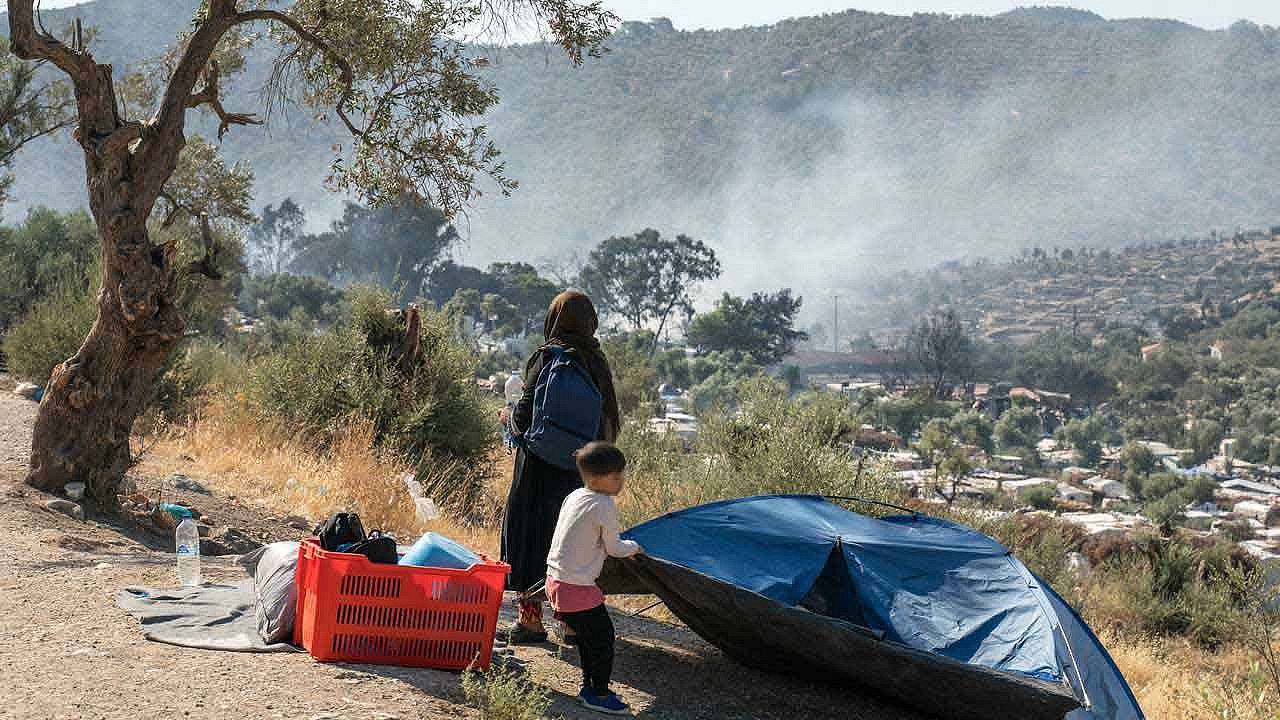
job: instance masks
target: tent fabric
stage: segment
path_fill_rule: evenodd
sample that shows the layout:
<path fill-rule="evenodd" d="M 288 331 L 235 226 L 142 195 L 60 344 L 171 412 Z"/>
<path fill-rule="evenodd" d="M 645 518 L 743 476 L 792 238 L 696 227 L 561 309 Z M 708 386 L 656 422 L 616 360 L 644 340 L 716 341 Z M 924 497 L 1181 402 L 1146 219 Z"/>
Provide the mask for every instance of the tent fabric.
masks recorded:
<path fill-rule="evenodd" d="M 1048 584 L 1041 583 L 1061 624 L 1061 630 L 1067 641 L 1059 645 L 1059 652 L 1068 654 L 1059 658 L 1065 666 L 1087 668 L 1082 677 L 1073 672 L 1068 672 L 1068 678 L 1078 697 L 1087 698 L 1090 707 L 1070 713 L 1065 720 L 1091 720 L 1105 718 L 1109 720 L 1143 720 L 1143 715 L 1137 701 L 1119 669 L 1090 628 L 1079 616 Z"/>
<path fill-rule="evenodd" d="M 649 592 L 657 595 L 690 629 L 740 663 L 766 671 L 860 686 L 878 695 L 898 700 L 899 717 L 919 718 L 920 714 L 906 712 L 910 707 L 932 717 L 950 720 L 1060 720 L 1079 703 L 1065 685 L 973 666 L 899 644 L 870 629 L 804 609 L 783 605 L 753 592 L 657 558 L 642 555 L 606 563 L 608 574 L 598 581 L 608 593 Z"/>
<path fill-rule="evenodd" d="M 1143 717 L 1130 691 L 1103 648 L 1069 607 L 996 541 L 960 524 L 922 516 L 901 516 L 877 519 L 859 515 L 815 496 L 768 496 L 718 502 L 672 513 L 630 529 L 623 536 L 638 541 L 660 563 L 625 563 L 629 580 L 608 579 L 618 588 L 663 585 L 662 575 L 678 574 L 678 569 L 755 594 L 784 607 L 809 612 L 889 646 L 904 646 L 931 657 L 1024 680 L 1062 688 L 1087 708 L 1072 713 L 1071 720 Z M 748 642 L 766 646 L 786 639 L 758 637 Z M 695 630 L 710 623 L 703 617 L 689 624 Z M 673 594 L 672 582 L 665 582 L 668 596 Z M 1084 667 L 1082 681 L 1074 667 Z M 689 606 L 686 613 L 703 613 Z"/>

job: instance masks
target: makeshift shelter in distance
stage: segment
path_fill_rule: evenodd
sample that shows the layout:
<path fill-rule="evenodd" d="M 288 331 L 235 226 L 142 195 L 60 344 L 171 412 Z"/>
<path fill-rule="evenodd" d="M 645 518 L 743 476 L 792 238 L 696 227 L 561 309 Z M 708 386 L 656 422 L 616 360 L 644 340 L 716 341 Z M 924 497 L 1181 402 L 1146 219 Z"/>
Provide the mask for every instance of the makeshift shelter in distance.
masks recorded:
<path fill-rule="evenodd" d="M 1144 716 L 1119 670 L 1086 624 L 1058 595 L 995 540 L 962 525 L 916 514 L 871 519 L 816 496 L 762 496 L 702 505 L 651 520 L 623 534 L 644 546 L 646 555 L 608 561 L 599 585 L 609 594 L 655 594 L 691 629 L 741 663 L 769 670 L 821 676 L 881 693 L 936 716 L 953 719 L 1140 720 Z"/>

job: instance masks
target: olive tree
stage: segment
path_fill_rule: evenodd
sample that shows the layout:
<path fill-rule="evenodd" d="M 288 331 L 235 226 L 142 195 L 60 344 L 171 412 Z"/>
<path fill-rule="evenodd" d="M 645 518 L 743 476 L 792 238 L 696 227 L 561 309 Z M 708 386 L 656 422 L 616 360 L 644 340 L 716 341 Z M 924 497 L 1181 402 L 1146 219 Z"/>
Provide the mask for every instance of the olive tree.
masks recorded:
<path fill-rule="evenodd" d="M 245 50 L 255 42 L 272 41 L 278 48 L 266 90 L 266 109 L 285 103 L 301 103 L 350 134 L 350 142 L 336 144 L 328 184 L 377 206 L 410 197 L 455 214 L 479 193 L 478 180 L 487 175 L 504 194 L 515 188 L 483 126 L 470 122 L 498 102 L 497 91 L 478 75 L 484 62 L 460 40 L 477 29 L 514 21 L 531 22 L 548 31 L 574 62 L 598 53 L 616 18 L 595 1 L 574 0 L 206 0 L 161 61 L 135 81 L 121 82 L 110 66 L 96 61 L 78 21 L 64 40 L 49 33 L 37 19 L 33 0 L 7 0 L 10 48 L 19 59 L 50 64 L 65 75 L 75 99 L 74 137 L 84 155 L 89 209 L 100 235 L 102 270 L 97 319 L 78 351 L 54 370 L 35 422 L 28 484 L 55 492 L 71 481 L 87 482 L 90 500 L 102 508 L 114 505 L 119 481 L 130 462 L 129 431 L 149 398 L 157 371 L 187 330 L 177 297 L 183 276 L 213 271 L 210 259 L 183 261 L 177 243 L 153 236 L 152 214 L 159 206 L 165 219 L 180 201 L 170 187 L 189 140 L 187 122 L 194 109 L 208 110 L 217 118 L 219 138 L 233 127 L 262 124 L 260 115 L 224 107 L 225 87 L 243 66 Z M 207 216 L 202 214 L 204 249 L 212 253 Z"/>

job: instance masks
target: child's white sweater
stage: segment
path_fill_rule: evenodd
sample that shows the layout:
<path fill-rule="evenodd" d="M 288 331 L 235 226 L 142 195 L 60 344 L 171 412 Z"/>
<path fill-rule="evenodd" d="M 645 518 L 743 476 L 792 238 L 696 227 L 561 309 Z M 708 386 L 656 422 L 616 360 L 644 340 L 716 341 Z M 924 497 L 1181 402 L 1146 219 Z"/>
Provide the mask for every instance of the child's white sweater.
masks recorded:
<path fill-rule="evenodd" d="M 618 557 L 629 557 L 641 551 L 639 544 L 633 541 L 619 539 L 620 524 L 614 498 L 608 495 L 583 488 L 570 493 L 562 505 L 547 561 L 549 576 L 563 583 L 578 585 L 593 585 L 601 572 L 606 555 Z"/>

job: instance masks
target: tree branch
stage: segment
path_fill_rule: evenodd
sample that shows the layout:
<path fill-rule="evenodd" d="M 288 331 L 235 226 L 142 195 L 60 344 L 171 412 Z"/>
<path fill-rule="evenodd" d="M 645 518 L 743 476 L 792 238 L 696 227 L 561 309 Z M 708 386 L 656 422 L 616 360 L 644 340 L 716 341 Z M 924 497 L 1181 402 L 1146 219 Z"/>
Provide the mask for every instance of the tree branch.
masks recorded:
<path fill-rule="evenodd" d="M 301 25 L 297 20 L 285 13 L 273 10 L 259 9 L 239 13 L 234 16 L 235 24 L 258 21 L 272 21 L 281 23 L 294 32 L 302 41 L 312 44 L 328 56 L 340 70 L 342 74 L 343 91 L 335 107 L 335 112 L 353 135 L 359 136 L 364 133 L 355 126 L 346 113 L 345 106 L 353 92 L 354 73 L 349 61 L 325 40 Z"/>
<path fill-rule="evenodd" d="M 143 166 L 173 169 L 182 147 L 186 111 L 195 106 L 209 104 L 220 119 L 219 135 L 220 139 L 230 125 L 261 124 L 260 120 L 249 114 L 229 113 L 222 107 L 217 95 L 217 80 L 209 67 L 218 44 L 226 33 L 237 25 L 259 21 L 278 22 L 289 28 L 301 39 L 325 52 L 341 71 L 344 88 L 336 107 L 337 113 L 349 130 L 357 136 L 362 134 L 346 115 L 345 106 L 353 92 L 354 74 L 350 63 L 327 42 L 286 13 L 264 9 L 236 12 L 237 0 L 213 0 L 209 5 L 209 12 L 190 37 L 166 86 L 159 108 L 149 124 L 154 127 L 157 141 L 139 150 Z M 169 171 L 151 173 L 148 180 L 156 185 L 149 190 L 157 198 Z M 197 94 L 194 87 L 202 74 L 207 86 Z M 11 6 L 20 0 L 10 0 Z M 25 4 L 29 10 L 31 4 L 29 0 Z"/>
<path fill-rule="evenodd" d="M 221 140 L 231 125 L 260 125 L 264 122 L 252 114 L 230 113 L 226 111 L 221 102 L 219 94 L 220 69 L 216 60 L 210 60 L 204 74 L 205 78 L 205 86 L 200 92 L 190 95 L 187 101 L 187 108 L 193 108 L 208 104 L 219 118 L 218 140 Z"/>
<path fill-rule="evenodd" d="M 216 258 L 215 245 L 213 238 L 208 215 L 202 212 L 200 216 L 201 230 L 201 238 L 204 254 L 200 260 L 189 263 L 185 268 L 186 274 L 199 274 L 216 281 L 223 279 L 222 273 L 218 271 L 214 263 Z"/>
<path fill-rule="evenodd" d="M 7 163 L 17 154 L 17 152 L 30 143 L 42 137 L 53 134 L 74 124 L 73 120 L 67 119 L 18 140 L 14 145 L 4 152 L 0 152 L 0 165 Z"/>
<path fill-rule="evenodd" d="M 180 211 L 184 211 L 190 214 L 194 214 L 191 209 L 182 205 L 173 195 L 166 191 L 160 191 L 159 198 L 166 200 L 169 204 L 169 208 L 164 218 L 161 223 L 161 228 L 168 228 L 175 222 Z"/>
<path fill-rule="evenodd" d="M 90 54 L 85 51 L 78 51 L 62 42 L 36 25 L 34 10 L 34 0 L 7 0 L 10 30 L 10 49 L 19 58 L 25 60 L 46 60 L 52 62 L 70 77 L 77 86 L 90 81 L 94 77 L 95 64 Z"/>
<path fill-rule="evenodd" d="M 184 143 L 185 117 L 196 84 L 201 75 L 207 73 L 207 67 L 220 40 L 236 24 L 232 19 L 235 4 L 234 0 L 216 0 L 210 3 L 208 16 L 199 23 L 187 42 L 165 88 L 159 107 L 149 123 L 155 128 L 154 141 L 148 141 L 139 149 L 140 165 L 156 169 L 146 177 L 150 197 L 157 197 L 176 164 Z"/>

